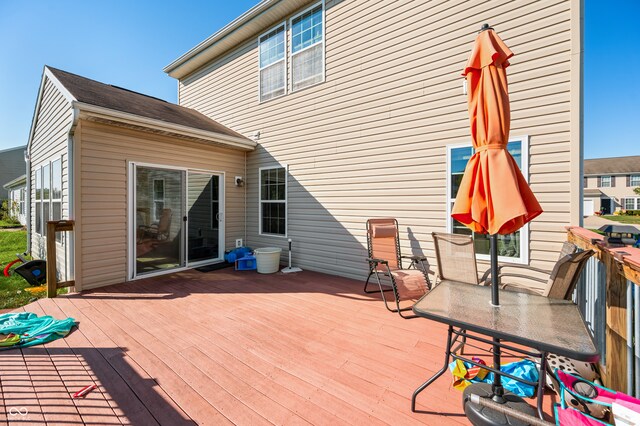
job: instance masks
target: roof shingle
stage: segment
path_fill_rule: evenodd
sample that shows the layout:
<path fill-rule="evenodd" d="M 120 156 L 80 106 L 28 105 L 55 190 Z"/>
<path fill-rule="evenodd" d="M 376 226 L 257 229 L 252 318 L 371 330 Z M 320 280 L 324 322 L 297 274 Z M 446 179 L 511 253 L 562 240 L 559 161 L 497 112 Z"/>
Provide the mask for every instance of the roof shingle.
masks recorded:
<path fill-rule="evenodd" d="M 206 131 L 218 133 L 223 135 L 248 139 L 242 135 L 224 126 L 195 110 L 116 86 L 106 84 L 64 71 L 47 66 L 50 71 L 71 94 L 79 102 L 153 119 Z"/>
<path fill-rule="evenodd" d="M 584 160 L 584 166 L 583 171 L 585 175 L 619 174 L 640 173 L 640 156 L 625 156 L 623 157 L 615 157 Z"/>

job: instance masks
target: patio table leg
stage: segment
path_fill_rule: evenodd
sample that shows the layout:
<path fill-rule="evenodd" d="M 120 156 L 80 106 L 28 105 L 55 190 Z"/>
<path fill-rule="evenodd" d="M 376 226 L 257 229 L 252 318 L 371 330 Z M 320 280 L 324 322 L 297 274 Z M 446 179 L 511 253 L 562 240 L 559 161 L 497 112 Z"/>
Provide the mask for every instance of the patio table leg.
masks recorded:
<path fill-rule="evenodd" d="M 447 340 L 447 344 L 445 350 L 445 358 L 443 367 L 430 378 L 419 387 L 415 390 L 412 396 L 411 407 L 412 412 L 416 412 L 416 401 L 417 395 L 447 371 L 451 352 L 452 339 L 452 335 L 453 327 L 449 325 L 448 329 Z"/>
<path fill-rule="evenodd" d="M 546 359 L 547 353 L 542 351 L 541 355 L 539 377 L 538 388 L 537 403 L 537 407 L 538 415 L 540 419 L 544 420 L 543 404 L 543 399 L 546 382 L 546 363 L 547 363 Z"/>

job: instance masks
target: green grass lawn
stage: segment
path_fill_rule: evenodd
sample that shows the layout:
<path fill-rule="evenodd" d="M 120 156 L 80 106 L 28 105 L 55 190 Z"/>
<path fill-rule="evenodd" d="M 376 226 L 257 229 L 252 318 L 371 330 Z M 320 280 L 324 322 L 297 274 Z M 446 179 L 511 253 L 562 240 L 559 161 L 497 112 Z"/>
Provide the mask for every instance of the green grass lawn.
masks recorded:
<path fill-rule="evenodd" d="M 7 264 L 16 258 L 16 253 L 22 253 L 26 248 L 26 231 L 6 231 L 0 230 L 0 263 L 1 267 L 0 274 L 0 309 L 7 309 L 16 308 L 27 304 L 36 298 L 45 296 L 46 292 L 45 287 L 31 287 L 21 276 L 14 274 L 9 277 L 5 277 L 2 271 Z M 41 291 L 31 292 L 26 290 L 27 288 L 32 289 L 41 289 Z"/>
<path fill-rule="evenodd" d="M 628 224 L 640 224 L 640 216 L 615 215 L 604 215 L 603 218 L 621 223 Z"/>

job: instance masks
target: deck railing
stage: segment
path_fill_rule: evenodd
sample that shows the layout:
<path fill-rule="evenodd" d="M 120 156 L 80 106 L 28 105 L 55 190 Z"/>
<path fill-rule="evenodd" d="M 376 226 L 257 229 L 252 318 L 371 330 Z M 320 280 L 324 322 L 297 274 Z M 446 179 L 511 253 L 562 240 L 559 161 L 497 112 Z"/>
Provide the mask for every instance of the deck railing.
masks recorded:
<path fill-rule="evenodd" d="M 602 355 L 600 364 L 604 385 L 640 398 L 640 249 L 628 247 L 611 248 L 606 246 L 603 235 L 578 227 L 570 227 L 568 231 L 568 240 L 584 250 L 591 249 L 595 251 L 595 255 L 586 266 L 573 299 L 578 305 Z"/>
<path fill-rule="evenodd" d="M 57 289 L 75 286 L 75 281 L 71 280 L 62 282 L 57 282 L 57 259 L 56 236 L 56 232 L 73 232 L 75 224 L 74 220 L 59 220 L 57 221 L 48 221 L 47 224 L 46 249 L 47 257 L 46 271 L 47 287 L 47 297 L 52 298 L 57 296 Z"/>

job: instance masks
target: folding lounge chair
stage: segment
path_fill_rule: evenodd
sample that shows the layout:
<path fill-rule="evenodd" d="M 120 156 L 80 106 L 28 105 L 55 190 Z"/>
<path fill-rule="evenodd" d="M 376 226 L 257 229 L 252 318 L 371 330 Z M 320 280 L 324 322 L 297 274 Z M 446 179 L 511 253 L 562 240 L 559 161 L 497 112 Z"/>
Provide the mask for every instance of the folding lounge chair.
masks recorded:
<path fill-rule="evenodd" d="M 551 271 L 547 271 L 540 269 L 524 265 L 503 265 L 499 267 L 499 280 L 501 288 L 512 291 L 524 292 L 541 295 L 545 297 L 560 299 L 571 300 L 575 288 L 579 279 L 581 273 L 590 257 L 594 254 L 594 250 L 589 250 L 578 252 L 576 246 L 571 243 L 565 242 L 562 249 L 558 260 Z M 503 283 L 505 277 L 510 278 L 518 277 L 522 280 L 527 280 L 543 284 L 542 288 L 532 288 L 520 283 Z M 547 279 L 534 276 L 526 272 L 534 272 L 547 275 Z M 506 272 L 504 271 L 514 270 L 517 272 Z"/>
<path fill-rule="evenodd" d="M 411 309 L 411 306 L 400 308 L 400 302 L 410 300 L 414 302 L 424 295 L 431 287 L 425 263 L 427 257 L 421 256 L 402 256 L 400 250 L 398 224 L 396 219 L 369 219 L 366 224 L 367 228 L 368 261 L 370 271 L 364 286 L 364 293 L 373 293 L 380 291 L 383 300 L 387 309 L 392 312 L 397 312 L 402 318 L 413 318 L 413 315 L 409 316 L 402 313 Z M 396 306 L 395 310 L 389 306 L 384 293 L 389 291 L 393 291 Z M 375 276 L 379 290 L 368 290 L 369 282 L 372 276 Z M 386 277 L 390 280 L 391 288 L 383 289 L 382 277 Z M 411 260 L 408 268 L 404 270 L 402 260 Z"/>
<path fill-rule="evenodd" d="M 172 215 L 172 210 L 168 208 L 163 209 L 160 217 L 157 223 L 155 223 L 149 226 L 140 226 L 139 228 L 142 233 L 143 238 L 151 238 L 160 241 L 167 240 L 169 237 L 171 227 Z"/>

